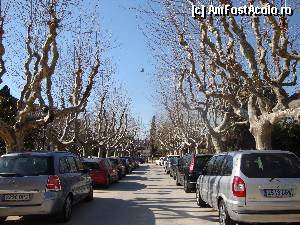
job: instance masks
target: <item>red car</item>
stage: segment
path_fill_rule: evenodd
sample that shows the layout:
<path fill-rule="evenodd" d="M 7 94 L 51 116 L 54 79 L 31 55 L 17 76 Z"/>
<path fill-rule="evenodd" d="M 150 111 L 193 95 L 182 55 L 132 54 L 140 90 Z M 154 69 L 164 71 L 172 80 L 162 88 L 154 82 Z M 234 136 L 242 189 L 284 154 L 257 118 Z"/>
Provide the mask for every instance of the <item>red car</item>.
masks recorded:
<path fill-rule="evenodd" d="M 118 172 L 117 170 L 113 168 L 112 164 L 109 159 L 103 158 L 93 158 L 89 159 L 84 159 L 83 163 L 88 170 L 93 182 L 94 186 L 100 185 L 105 187 L 105 188 L 109 187 L 110 184 L 118 181 Z"/>

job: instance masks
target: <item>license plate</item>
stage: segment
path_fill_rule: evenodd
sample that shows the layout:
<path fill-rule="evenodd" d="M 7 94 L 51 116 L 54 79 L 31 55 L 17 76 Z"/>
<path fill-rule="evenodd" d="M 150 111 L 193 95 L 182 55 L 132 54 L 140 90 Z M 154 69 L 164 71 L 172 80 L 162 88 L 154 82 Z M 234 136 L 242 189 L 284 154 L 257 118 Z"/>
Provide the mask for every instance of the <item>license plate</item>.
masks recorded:
<path fill-rule="evenodd" d="M 7 201 L 29 201 L 30 199 L 30 195 L 28 194 L 8 194 L 4 196 L 4 200 Z"/>
<path fill-rule="evenodd" d="M 292 189 L 264 189 L 264 196 L 268 198 L 290 198 L 294 196 L 294 190 Z"/>

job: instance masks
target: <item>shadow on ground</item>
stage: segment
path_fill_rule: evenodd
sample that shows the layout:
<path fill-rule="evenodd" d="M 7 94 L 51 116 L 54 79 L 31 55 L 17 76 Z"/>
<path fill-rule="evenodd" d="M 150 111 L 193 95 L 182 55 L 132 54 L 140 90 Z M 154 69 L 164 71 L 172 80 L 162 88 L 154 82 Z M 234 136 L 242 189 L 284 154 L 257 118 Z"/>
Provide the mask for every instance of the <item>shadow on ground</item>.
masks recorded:
<path fill-rule="evenodd" d="M 89 203 L 83 203 L 76 206 L 74 208 L 72 220 L 65 225 L 100 225 L 98 224 L 107 225 L 122 225 L 126 224 L 135 225 L 155 225 L 155 220 L 153 212 L 146 206 L 140 205 L 133 201 L 126 201 L 118 199 L 110 198 L 95 198 L 93 202 Z M 37 216 L 39 217 L 26 217 L 19 220 L 11 221 L 7 221 L 3 224 L 8 225 L 55 225 L 58 223 L 51 218 L 47 217 Z"/>
<path fill-rule="evenodd" d="M 120 182 L 117 184 L 110 186 L 108 190 L 107 188 L 107 191 L 117 191 L 132 192 L 142 190 L 146 188 L 146 185 L 131 181 L 130 182 L 126 181 L 122 181 L 124 182 Z"/>

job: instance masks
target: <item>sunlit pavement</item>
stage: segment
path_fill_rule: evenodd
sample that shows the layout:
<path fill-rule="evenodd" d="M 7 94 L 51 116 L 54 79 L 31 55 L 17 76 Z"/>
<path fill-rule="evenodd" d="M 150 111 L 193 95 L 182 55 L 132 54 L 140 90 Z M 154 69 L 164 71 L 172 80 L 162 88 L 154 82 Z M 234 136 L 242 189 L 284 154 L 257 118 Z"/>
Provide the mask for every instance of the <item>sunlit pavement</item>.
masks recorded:
<path fill-rule="evenodd" d="M 165 174 L 162 167 L 153 165 L 141 165 L 138 169 L 118 183 L 112 185 L 108 190 L 100 189 L 95 191 L 95 200 L 91 203 L 82 203 L 74 207 L 74 213 L 72 219 L 67 225 L 214 225 L 219 224 L 218 219 L 217 212 L 209 208 L 198 208 L 195 202 L 195 193 L 185 193 L 181 187 L 177 187 L 174 180 Z M 58 223 L 46 217 L 18 218 L 11 216 L 5 224 L 10 225 L 53 225 Z"/>

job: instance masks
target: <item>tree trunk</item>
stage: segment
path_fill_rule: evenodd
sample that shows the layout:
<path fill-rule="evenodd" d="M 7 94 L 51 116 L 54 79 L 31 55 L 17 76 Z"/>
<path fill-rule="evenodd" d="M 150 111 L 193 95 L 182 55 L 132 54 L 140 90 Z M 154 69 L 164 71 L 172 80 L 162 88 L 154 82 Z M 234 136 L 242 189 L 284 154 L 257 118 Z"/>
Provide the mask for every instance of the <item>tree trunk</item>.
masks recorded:
<path fill-rule="evenodd" d="M 213 146 L 211 136 L 210 134 L 206 134 L 206 145 L 207 153 L 213 153 Z"/>
<path fill-rule="evenodd" d="M 6 153 L 21 152 L 25 151 L 24 150 L 24 136 L 22 132 L 14 132 L 14 134 L 3 137 L 3 139 L 6 145 Z"/>
<path fill-rule="evenodd" d="M 86 156 L 86 150 L 84 146 L 82 149 L 82 157 L 85 158 Z"/>
<path fill-rule="evenodd" d="M 253 136 L 254 136 L 256 144 L 256 149 L 259 150 L 265 150 L 272 149 L 271 140 L 272 140 L 271 137 L 272 129 L 273 125 L 268 121 L 265 121 L 259 120 L 255 122 L 254 121 L 251 125 L 250 123 L 250 131 Z"/>
<path fill-rule="evenodd" d="M 220 133 L 216 132 L 213 130 L 212 129 L 209 135 L 211 139 L 211 144 L 213 145 L 215 152 L 215 153 L 219 153 L 225 150 L 224 148 L 224 144 L 222 140 L 222 137 Z"/>
<path fill-rule="evenodd" d="M 219 153 L 223 151 L 224 151 L 223 144 L 220 136 L 219 135 L 215 136 L 212 135 L 211 137 L 212 143 L 214 147 L 215 151 L 215 153 Z"/>
<path fill-rule="evenodd" d="M 101 158 L 102 156 L 102 151 L 100 147 L 98 150 L 98 158 Z"/>

